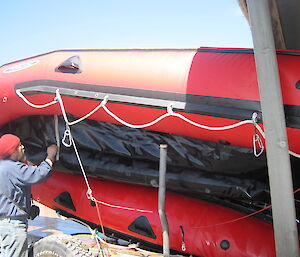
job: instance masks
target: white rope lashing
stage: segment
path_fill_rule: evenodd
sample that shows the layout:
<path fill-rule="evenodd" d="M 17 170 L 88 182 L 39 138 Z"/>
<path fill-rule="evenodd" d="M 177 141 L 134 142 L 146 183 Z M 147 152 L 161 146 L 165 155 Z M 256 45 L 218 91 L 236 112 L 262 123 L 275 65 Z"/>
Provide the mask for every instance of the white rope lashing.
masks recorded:
<path fill-rule="evenodd" d="M 185 121 L 190 124 L 203 129 L 217 131 L 232 129 L 239 126 L 247 124 L 253 124 L 253 120 L 249 120 L 241 121 L 231 125 L 219 127 L 213 127 L 200 124 L 193 121 L 180 114 L 173 111 L 173 105 L 171 102 L 167 107 L 167 112 L 151 122 L 145 124 L 139 125 L 130 124 L 123 120 L 115 114 L 110 111 L 106 106 L 103 106 L 103 109 L 111 116 L 116 120 L 122 124 L 128 127 L 133 128 L 145 128 L 153 125 L 157 123 L 161 120 L 169 116 L 177 117 Z"/>
<path fill-rule="evenodd" d="M 259 131 L 261 135 L 265 138 L 264 133 L 262 129 L 256 122 L 257 113 L 253 113 L 251 120 L 247 120 L 238 122 L 230 125 L 218 127 L 207 126 L 193 121 L 180 114 L 173 111 L 173 105 L 171 102 L 167 107 L 167 112 L 154 120 L 148 123 L 144 124 L 131 124 L 123 120 L 115 114 L 108 109 L 106 105 L 109 96 L 107 94 L 101 103 L 95 108 L 90 112 L 84 116 L 72 122 L 69 121 L 66 115 L 66 113 L 59 90 L 60 89 L 56 89 L 56 95 L 55 100 L 47 104 L 41 105 L 36 105 L 31 103 L 23 96 L 19 90 L 17 90 L 17 94 L 29 105 L 34 108 L 44 108 L 58 102 L 60 106 L 65 122 L 70 126 L 74 125 L 80 122 L 89 117 L 101 108 L 103 108 L 103 110 L 117 121 L 125 126 L 132 128 L 145 128 L 153 125 L 157 123 L 165 118 L 170 116 L 177 117 L 194 126 L 204 129 L 214 131 L 219 131 L 231 129 L 244 125 L 249 124 L 253 124 L 255 128 Z M 259 146 L 263 146 L 262 142 L 258 134 L 254 134 L 253 143 L 254 154 L 257 158 L 263 151 L 262 149 L 258 154 L 256 150 L 257 149 L 256 144 L 257 142 Z M 67 146 L 72 142 L 66 143 L 65 139 L 68 137 L 70 132 L 66 131 L 64 135 L 63 143 Z"/>
<path fill-rule="evenodd" d="M 72 122 L 69 122 L 65 114 L 64 115 L 65 111 L 63 111 L 64 107 L 62 105 L 61 107 L 65 120 L 70 126 L 78 123 L 87 118 L 97 111 L 102 107 L 109 115 L 122 124 L 128 127 L 135 128 L 145 128 L 151 126 L 155 124 L 161 120 L 169 116 L 177 117 L 195 126 L 200 128 L 214 131 L 218 131 L 230 129 L 247 124 L 251 124 L 252 123 L 262 136 L 265 140 L 265 135 L 262 129 L 256 122 L 257 113 L 253 113 L 252 119 L 250 120 L 241 121 L 231 125 L 219 127 L 213 127 L 200 124 L 193 121 L 178 113 L 173 112 L 172 103 L 167 106 L 167 112 L 151 122 L 145 124 L 137 125 L 131 124 L 123 120 L 107 108 L 106 104 L 108 100 L 108 95 L 106 95 L 101 103 L 93 110 L 89 113 L 83 117 L 79 119 Z M 61 103 L 61 97 L 59 93 L 59 89 L 57 89 L 58 97 L 59 95 L 60 100 L 56 97 L 53 101 L 43 105 L 37 105 L 30 102 L 21 94 L 20 90 L 16 90 L 17 95 L 26 103 L 30 106 L 34 108 L 44 108 L 52 105 L 58 102 Z M 254 154 L 257 158 L 264 150 L 264 147 L 261 138 L 256 132 L 253 136 L 253 146 Z M 294 152 L 289 150 L 289 154 L 295 157 L 300 158 L 300 154 Z M 257 154 L 257 144 L 261 151 Z"/>
<path fill-rule="evenodd" d="M 74 150 L 78 161 L 80 166 L 80 168 L 85 180 L 87 188 L 88 188 L 86 193 L 87 199 L 88 199 L 96 203 L 100 203 L 105 205 L 108 206 L 116 208 L 130 210 L 134 210 L 142 212 L 151 212 L 153 211 L 149 211 L 140 209 L 131 208 L 122 206 L 113 205 L 99 201 L 93 196 L 92 190 L 89 184 L 87 176 L 80 157 L 78 150 L 71 132 L 71 128 L 70 128 L 69 124 L 72 124 L 68 121 L 67 117 L 62 99 L 59 93 L 58 89 L 56 93 L 56 98 L 57 98 L 60 104 L 64 119 L 65 119 L 66 129 L 64 133 L 64 138 L 63 136 L 62 142 L 66 147 L 70 147 L 73 145 Z M 89 113 L 90 115 L 94 112 L 93 111 Z M 106 100 L 103 100 L 105 105 Z"/>

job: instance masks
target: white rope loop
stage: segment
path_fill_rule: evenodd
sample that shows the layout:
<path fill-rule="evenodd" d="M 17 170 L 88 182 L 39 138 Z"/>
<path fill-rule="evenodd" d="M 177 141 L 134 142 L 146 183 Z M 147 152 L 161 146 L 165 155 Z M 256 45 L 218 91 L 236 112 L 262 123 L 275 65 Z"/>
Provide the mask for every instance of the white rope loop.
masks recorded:
<path fill-rule="evenodd" d="M 252 120 L 249 120 L 241 121 L 231 125 L 219 127 L 213 127 L 200 124 L 193 121 L 180 114 L 173 111 L 173 105 L 171 102 L 167 107 L 167 112 L 151 122 L 144 124 L 139 125 L 135 124 L 131 124 L 123 120 L 112 112 L 105 106 L 103 106 L 103 109 L 112 117 L 120 123 L 128 127 L 133 128 L 145 128 L 153 125 L 157 123 L 161 120 L 169 116 L 172 116 L 177 117 L 197 127 L 208 130 L 218 131 L 232 129 L 242 125 L 248 124 L 252 124 Z"/>
<path fill-rule="evenodd" d="M 190 124 L 200 128 L 208 130 L 215 131 L 227 130 L 235 128 L 239 126 L 247 124 L 252 123 L 252 120 L 247 120 L 238 122 L 234 124 L 225 126 L 217 127 L 207 126 L 193 121 L 187 118 L 181 114 L 177 113 L 173 111 L 173 105 L 172 103 L 167 106 L 167 113 L 171 116 L 177 117 L 185 121 Z"/>
<path fill-rule="evenodd" d="M 37 105 L 30 102 L 26 99 L 20 91 L 21 90 L 17 89 L 16 92 L 17 95 L 28 105 L 34 108 L 39 108 L 37 109 L 45 108 L 52 105 L 57 103 L 57 100 L 55 100 L 46 104 L 41 105 Z"/>
<path fill-rule="evenodd" d="M 69 122 L 70 127 L 71 126 L 76 124 L 84 120 L 85 119 L 86 119 L 96 112 L 101 108 L 106 105 L 109 96 L 107 95 L 106 95 L 100 104 L 90 112 L 81 118 L 78 119 L 72 122 Z"/>
<path fill-rule="evenodd" d="M 250 120 L 241 121 L 234 124 L 220 127 L 213 127 L 200 124 L 193 121 L 178 113 L 175 113 L 175 112 L 171 115 L 177 117 L 197 127 L 208 130 L 215 131 L 219 131 L 232 129 L 243 125 L 252 123 L 252 121 Z"/>
<path fill-rule="evenodd" d="M 161 120 L 167 117 L 167 116 L 171 116 L 168 113 L 164 114 L 153 121 L 145 124 L 139 125 L 131 124 L 123 120 L 116 115 L 112 112 L 105 106 L 103 106 L 103 109 L 112 117 L 120 123 L 128 127 L 133 128 L 137 128 L 139 129 L 148 127 L 153 125 L 157 123 Z"/>
<path fill-rule="evenodd" d="M 70 126 L 74 125 L 88 118 L 89 117 L 101 108 L 104 107 L 108 100 L 108 95 L 106 95 L 100 104 L 90 112 L 84 116 L 72 122 L 69 121 L 67 117 L 65 109 L 62 98 L 59 92 L 59 89 L 57 89 L 56 92 L 56 98 L 58 101 L 60 105 L 63 116 L 66 123 L 67 124 Z"/>

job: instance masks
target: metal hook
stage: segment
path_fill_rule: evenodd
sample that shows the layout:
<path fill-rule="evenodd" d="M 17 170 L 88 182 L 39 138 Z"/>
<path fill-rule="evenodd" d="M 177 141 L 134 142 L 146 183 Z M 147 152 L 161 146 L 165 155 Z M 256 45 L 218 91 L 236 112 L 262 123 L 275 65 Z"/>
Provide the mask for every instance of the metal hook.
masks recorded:
<path fill-rule="evenodd" d="M 259 157 L 263 152 L 264 150 L 264 146 L 260 137 L 256 132 L 253 136 L 253 150 L 255 157 Z M 257 143 L 260 149 L 260 151 L 258 154 L 257 151 L 256 145 Z"/>
<path fill-rule="evenodd" d="M 183 227 L 181 224 L 180 226 L 182 238 L 182 243 L 181 247 L 182 251 L 186 251 L 186 248 L 184 240 L 184 232 Z"/>
<path fill-rule="evenodd" d="M 63 146 L 70 147 L 72 145 L 71 134 L 70 130 L 66 129 L 63 136 L 62 143 L 65 145 Z M 66 142 L 67 138 L 69 138 L 69 143 Z"/>

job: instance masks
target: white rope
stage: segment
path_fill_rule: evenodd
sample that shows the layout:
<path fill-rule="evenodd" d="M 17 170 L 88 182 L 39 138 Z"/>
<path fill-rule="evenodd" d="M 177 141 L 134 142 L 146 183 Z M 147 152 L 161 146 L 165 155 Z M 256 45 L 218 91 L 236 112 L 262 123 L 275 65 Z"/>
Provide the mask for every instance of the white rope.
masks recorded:
<path fill-rule="evenodd" d="M 60 105 L 63 115 L 65 122 L 70 126 L 74 125 L 80 122 L 89 117 L 97 111 L 106 104 L 108 99 L 108 95 L 106 95 L 99 105 L 90 112 L 84 116 L 72 122 L 69 121 L 66 115 L 66 112 L 63 104 L 62 103 L 62 98 L 59 92 L 59 89 L 57 89 L 56 92 L 56 98 L 58 101 Z"/>
<path fill-rule="evenodd" d="M 103 106 L 103 108 L 109 115 L 122 124 L 128 127 L 133 128 L 145 128 L 151 126 L 155 124 L 161 120 L 171 115 L 167 113 L 165 114 L 164 114 L 153 121 L 145 124 L 140 125 L 136 125 L 128 123 L 120 118 L 109 110 L 106 106 Z"/>
<path fill-rule="evenodd" d="M 89 117 L 97 111 L 102 107 L 104 107 L 107 102 L 108 98 L 108 95 L 106 95 L 100 104 L 89 113 L 81 118 L 79 118 L 79 119 L 69 123 L 70 126 L 74 125 L 80 122 Z"/>
<path fill-rule="evenodd" d="M 64 119 L 66 124 L 69 125 L 69 123 L 66 113 L 63 103 L 61 96 L 59 92 L 59 89 L 57 89 L 56 92 L 56 98 L 59 103 L 62 113 Z"/>
<path fill-rule="evenodd" d="M 193 121 L 178 113 L 174 113 L 174 111 L 171 115 L 179 118 L 197 127 L 208 130 L 216 131 L 227 130 L 235 128 L 239 126 L 241 126 L 247 124 L 251 124 L 253 123 L 252 120 L 247 120 L 238 122 L 234 124 L 220 127 L 213 127 L 200 124 Z"/>
<path fill-rule="evenodd" d="M 23 96 L 19 89 L 15 91 L 17 92 L 16 93 L 25 103 L 34 108 L 39 108 L 37 109 L 44 108 L 45 108 L 52 105 L 57 103 L 57 100 L 56 99 L 53 101 L 43 105 L 37 105 L 30 102 Z"/>
<path fill-rule="evenodd" d="M 70 147 L 73 145 L 74 150 L 81 169 L 81 171 L 83 175 L 88 189 L 87 190 L 86 195 L 88 199 L 94 202 L 103 204 L 107 205 L 111 207 L 120 208 L 130 210 L 128 209 L 133 210 L 133 208 L 119 206 L 115 206 L 99 201 L 95 198 L 94 198 L 92 194 L 92 190 L 89 184 L 88 179 L 81 160 L 80 156 L 73 137 L 71 131 L 64 106 L 63 101 L 60 95 L 59 90 L 57 90 L 56 95 L 57 93 L 57 98 L 59 102 L 64 119 L 66 125 L 66 129 L 63 137 L 62 142 L 66 147 Z M 137 208 L 137 211 L 141 211 L 145 212 L 147 210 L 138 210 Z M 103 104 L 107 103 L 106 102 L 107 96 L 104 102 L 103 100 Z M 93 111 L 89 113 L 89 114 L 93 113 Z"/>
<path fill-rule="evenodd" d="M 86 193 L 86 195 L 88 199 L 92 199 L 93 198 L 92 194 L 92 190 L 89 184 L 89 182 L 85 171 L 83 165 L 78 151 L 74 140 L 72 136 L 71 131 L 70 132 L 70 136 L 71 142 L 72 144 L 77 158 L 80 166 L 80 168 L 84 177 L 84 179 L 86 183 L 88 189 Z"/>
<path fill-rule="evenodd" d="M 300 154 L 298 154 L 289 150 L 289 154 L 297 158 L 300 158 Z"/>
<path fill-rule="evenodd" d="M 92 197 L 92 190 L 89 184 L 88 179 L 83 166 L 81 159 L 74 140 L 72 135 L 71 130 L 69 126 L 69 122 L 67 118 L 63 102 L 61 97 L 59 93 L 59 89 L 57 89 L 56 92 L 57 98 L 59 102 L 61 109 L 66 125 L 66 129 L 62 143 L 67 147 L 70 147 L 72 144 L 80 167 L 81 171 L 83 175 L 88 189 L 87 190 L 86 194 L 88 199 L 91 199 Z M 69 144 L 65 142 L 64 138 L 69 137 Z"/>
<path fill-rule="evenodd" d="M 213 127 L 200 124 L 193 121 L 178 113 L 173 112 L 172 107 L 172 103 L 170 103 L 167 107 L 167 113 L 162 115 L 156 119 L 148 123 L 139 125 L 133 124 L 131 124 L 123 120 L 119 117 L 113 113 L 105 106 L 103 106 L 103 109 L 111 116 L 116 120 L 122 124 L 128 127 L 133 128 L 143 128 L 151 126 L 157 123 L 161 120 L 169 116 L 172 116 L 177 117 L 195 126 L 203 129 L 219 131 L 221 130 L 225 130 L 232 129 L 239 126 L 247 124 L 252 124 L 253 122 L 254 121 L 250 120 L 241 121 L 231 125 L 219 127 Z"/>
<path fill-rule="evenodd" d="M 178 113 L 173 112 L 173 107 L 172 103 L 167 106 L 167 113 L 162 115 L 158 118 L 151 122 L 141 125 L 137 125 L 128 123 L 113 113 L 105 106 L 103 106 L 103 109 L 111 116 L 116 120 L 122 124 L 128 127 L 133 128 L 144 128 L 153 125 L 163 119 L 169 116 L 177 117 L 185 121 L 190 124 L 203 129 L 214 131 L 219 131 L 232 129 L 246 124 L 253 124 L 256 130 L 257 129 L 264 137 L 264 133 L 260 126 L 256 123 L 257 115 L 257 113 L 253 113 L 252 118 L 251 120 L 247 120 L 238 122 L 234 124 L 229 125 L 220 127 L 213 127 L 200 124 L 193 121 Z M 256 132 L 253 136 L 253 151 L 255 156 L 258 157 L 262 154 L 264 150 L 264 146 L 261 139 L 257 133 Z M 261 151 L 257 152 L 257 150 L 256 143 L 257 143 Z"/>

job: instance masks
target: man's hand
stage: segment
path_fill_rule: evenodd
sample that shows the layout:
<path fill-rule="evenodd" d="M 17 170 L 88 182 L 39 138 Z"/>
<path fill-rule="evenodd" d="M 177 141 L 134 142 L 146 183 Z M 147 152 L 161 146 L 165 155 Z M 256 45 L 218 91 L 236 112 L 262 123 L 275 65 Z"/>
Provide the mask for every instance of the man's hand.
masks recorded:
<path fill-rule="evenodd" d="M 53 144 L 47 147 L 47 159 L 50 159 L 53 163 L 55 160 L 55 159 L 58 149 L 56 145 Z"/>

